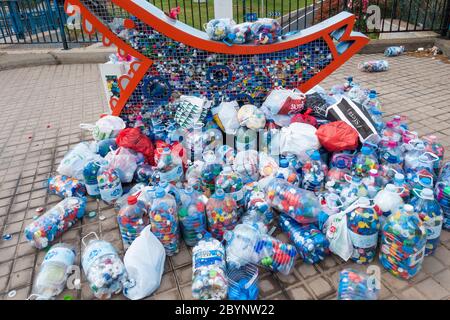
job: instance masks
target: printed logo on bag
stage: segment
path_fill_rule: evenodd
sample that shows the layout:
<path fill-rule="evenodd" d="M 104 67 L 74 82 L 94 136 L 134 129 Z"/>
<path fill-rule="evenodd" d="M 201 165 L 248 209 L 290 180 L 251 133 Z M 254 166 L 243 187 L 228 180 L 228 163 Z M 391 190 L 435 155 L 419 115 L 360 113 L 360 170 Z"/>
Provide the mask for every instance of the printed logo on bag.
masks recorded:
<path fill-rule="evenodd" d="M 285 101 L 283 105 L 280 109 L 279 114 L 292 114 L 301 112 L 304 108 L 305 99 L 293 99 L 289 96 Z"/>

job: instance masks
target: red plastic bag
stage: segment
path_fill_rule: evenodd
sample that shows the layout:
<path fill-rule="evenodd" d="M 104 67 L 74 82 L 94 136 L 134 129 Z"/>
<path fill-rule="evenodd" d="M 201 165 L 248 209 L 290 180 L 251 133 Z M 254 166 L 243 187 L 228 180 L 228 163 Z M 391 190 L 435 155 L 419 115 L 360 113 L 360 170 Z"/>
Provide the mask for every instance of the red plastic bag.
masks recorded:
<path fill-rule="evenodd" d="M 126 128 L 121 131 L 116 138 L 116 142 L 118 146 L 125 147 L 141 153 L 145 156 L 146 160 L 149 164 L 153 166 L 155 165 L 154 156 L 154 147 L 152 141 L 148 137 L 141 133 L 140 129 L 136 128 Z"/>
<path fill-rule="evenodd" d="M 315 127 L 317 127 L 317 122 L 316 118 L 310 115 L 313 111 L 312 109 L 308 108 L 305 113 L 301 114 L 297 114 L 291 118 L 291 123 L 292 123 L 296 122 L 309 124 Z"/>
<path fill-rule="evenodd" d="M 352 127 L 343 121 L 336 121 L 321 126 L 317 129 L 316 134 L 322 146 L 330 152 L 348 150 L 353 150 L 357 148 L 359 143 L 359 139 L 358 132 Z"/>

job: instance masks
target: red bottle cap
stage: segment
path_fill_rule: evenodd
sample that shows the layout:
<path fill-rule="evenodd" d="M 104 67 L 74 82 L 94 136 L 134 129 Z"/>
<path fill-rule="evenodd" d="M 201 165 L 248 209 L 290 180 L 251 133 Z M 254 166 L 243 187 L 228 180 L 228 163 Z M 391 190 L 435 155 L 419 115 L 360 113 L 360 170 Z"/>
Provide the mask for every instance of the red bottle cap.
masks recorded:
<path fill-rule="evenodd" d="M 129 196 L 127 200 L 129 205 L 133 205 L 137 203 L 138 200 L 136 196 L 134 195 L 130 196 Z"/>

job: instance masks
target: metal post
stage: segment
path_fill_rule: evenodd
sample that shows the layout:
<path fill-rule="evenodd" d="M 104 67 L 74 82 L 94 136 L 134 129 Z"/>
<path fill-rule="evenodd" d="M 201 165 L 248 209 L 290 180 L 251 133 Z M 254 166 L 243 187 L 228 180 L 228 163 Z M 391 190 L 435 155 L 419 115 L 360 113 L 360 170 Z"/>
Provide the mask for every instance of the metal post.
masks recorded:
<path fill-rule="evenodd" d="M 446 3 L 446 8 L 444 12 L 442 29 L 441 34 L 444 37 L 448 35 L 449 39 L 450 37 L 450 0 L 447 0 Z"/>
<path fill-rule="evenodd" d="M 54 0 L 54 4 L 58 15 L 59 25 L 60 33 L 63 44 L 63 48 L 64 50 L 68 50 L 69 49 L 66 37 L 64 25 L 64 21 L 65 15 L 63 16 L 62 17 L 61 12 L 58 5 L 58 1 L 56 0 Z"/>
<path fill-rule="evenodd" d="M 214 14 L 216 19 L 223 18 L 233 18 L 233 1 L 231 0 L 214 0 Z"/>

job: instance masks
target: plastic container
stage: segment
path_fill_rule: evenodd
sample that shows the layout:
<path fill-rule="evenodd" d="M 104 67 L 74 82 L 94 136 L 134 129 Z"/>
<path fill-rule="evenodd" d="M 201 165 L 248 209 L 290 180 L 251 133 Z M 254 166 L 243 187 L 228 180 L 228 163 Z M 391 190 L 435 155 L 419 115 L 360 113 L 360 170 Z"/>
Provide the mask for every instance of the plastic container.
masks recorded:
<path fill-rule="evenodd" d="M 78 219 L 82 218 L 85 212 L 86 204 L 86 198 L 68 197 L 63 200 L 35 220 L 32 221 L 24 230 L 25 237 L 32 245 L 38 249 L 42 249 L 48 246 L 51 241 L 60 236 L 77 222 Z"/>
<path fill-rule="evenodd" d="M 224 166 L 222 171 L 215 180 L 215 189 L 222 189 L 226 195 L 232 197 L 236 202 L 239 208 L 243 208 L 244 204 L 244 192 L 243 188 L 244 186 L 242 178 L 238 173 L 234 172 L 230 166 Z"/>
<path fill-rule="evenodd" d="M 179 252 L 179 239 L 180 235 L 178 221 L 177 208 L 175 200 L 172 195 L 168 194 L 165 190 L 159 187 L 155 192 L 155 198 L 152 203 L 149 215 L 151 226 L 151 230 L 156 237 L 161 241 L 165 249 L 167 256 L 172 256 Z"/>
<path fill-rule="evenodd" d="M 400 191 L 399 194 L 401 198 L 402 198 L 404 203 L 408 203 L 410 196 L 410 187 L 408 183 L 406 182 L 405 177 L 404 175 L 400 173 L 396 173 L 394 177 L 393 183 L 396 188 Z"/>
<path fill-rule="evenodd" d="M 371 263 L 375 257 L 376 253 L 380 224 L 379 218 L 377 213 L 373 208 L 368 198 L 363 197 L 353 204 L 348 213 L 347 211 L 347 224 L 348 230 L 353 246 L 353 253 L 350 259 L 359 264 L 364 264 Z"/>
<path fill-rule="evenodd" d="M 314 151 L 310 156 L 310 160 L 304 163 L 303 168 L 302 166 L 303 172 L 302 187 L 307 190 L 317 193 L 321 191 L 324 188 L 326 172 L 324 169 L 324 165 L 321 160 L 319 151 Z"/>
<path fill-rule="evenodd" d="M 335 190 L 338 192 L 340 192 L 344 186 L 348 183 L 345 178 L 346 175 L 350 175 L 350 171 L 347 167 L 345 162 L 343 159 L 339 159 L 337 162 L 335 167 L 330 168 L 327 174 L 325 187 L 329 190 Z"/>
<path fill-rule="evenodd" d="M 124 286 L 130 285 L 126 269 L 116 250 L 112 244 L 103 240 L 99 240 L 97 235 L 93 232 L 82 238 L 82 242 L 84 247 L 84 251 L 82 255 L 81 262 L 83 270 L 89 283 L 90 288 L 96 298 L 104 300 L 110 298 L 112 294 L 117 294 L 121 292 Z M 91 239 L 86 245 L 85 239 L 91 235 L 95 235 L 95 239 Z"/>
<path fill-rule="evenodd" d="M 411 205 L 403 205 L 405 206 L 389 216 L 386 221 L 383 227 L 382 232 L 380 256 L 380 263 L 393 275 L 407 280 L 412 278 L 421 270 L 423 259 L 425 255 L 426 239 L 426 229 L 419 217 Z"/>
<path fill-rule="evenodd" d="M 175 182 L 182 181 L 184 176 L 182 161 L 178 156 L 174 156 L 169 148 L 165 148 L 162 150 L 157 150 L 161 155 L 156 167 L 158 171 L 161 180 L 164 180 L 170 182 Z"/>
<path fill-rule="evenodd" d="M 260 187 L 256 186 L 252 190 L 247 193 L 245 197 L 246 209 L 247 209 L 244 213 L 242 220 L 257 222 L 261 222 L 267 226 L 272 222 L 274 218 L 274 214 L 271 208 L 267 202 L 265 198 L 265 193 Z"/>
<path fill-rule="evenodd" d="M 313 225 L 309 225 L 301 226 L 291 218 L 285 215 L 280 215 L 279 219 L 279 223 L 282 231 L 287 234 L 289 238 L 294 244 L 300 257 L 305 263 L 312 264 L 318 263 L 323 260 L 329 253 L 329 243 L 325 235 Z"/>
<path fill-rule="evenodd" d="M 382 224 L 387 216 L 388 217 L 393 213 L 397 211 L 404 203 L 402 197 L 399 195 L 402 193 L 402 189 L 397 188 L 394 184 L 389 184 L 375 196 L 374 200 L 375 208 L 379 214 Z"/>
<path fill-rule="evenodd" d="M 195 300 L 221 300 L 226 298 L 228 289 L 228 282 L 226 274 L 225 254 L 225 250 L 222 244 L 217 240 L 207 236 L 205 238 L 199 241 L 192 251 L 192 263 L 193 267 L 192 286 L 192 295 Z"/>
<path fill-rule="evenodd" d="M 438 173 L 445 154 L 445 149 L 442 144 L 438 141 L 438 138 L 434 135 L 428 135 L 430 136 L 426 136 L 422 137 L 423 140 L 425 144 L 425 151 L 430 152 L 438 156 L 440 159 L 434 162 L 434 167 L 435 173 Z"/>
<path fill-rule="evenodd" d="M 178 214 L 182 236 L 185 242 L 189 246 L 195 246 L 204 235 L 207 229 L 206 214 L 206 204 L 208 200 L 205 196 L 196 191 L 192 187 L 188 187 L 180 192 L 182 204 L 178 211 Z"/>
<path fill-rule="evenodd" d="M 84 184 L 80 180 L 62 175 L 55 175 L 57 176 L 50 177 L 47 181 L 47 187 L 49 194 L 53 194 L 59 196 L 63 198 L 70 197 L 82 197 L 86 195 L 86 188 Z"/>
<path fill-rule="evenodd" d="M 231 197 L 227 197 L 222 189 L 218 189 L 215 194 L 213 194 L 211 198 L 208 199 L 206 206 L 206 211 L 208 222 L 208 230 L 214 238 L 220 241 L 223 239 L 223 234 L 228 230 L 232 230 L 236 226 L 239 217 L 238 214 L 236 201 Z"/>
<path fill-rule="evenodd" d="M 440 238 L 443 222 L 443 215 L 442 210 L 438 202 L 434 196 L 433 189 L 426 188 L 420 191 L 413 190 L 414 197 L 411 199 L 410 203 L 414 208 L 415 212 L 417 212 L 420 218 L 423 222 L 426 230 L 427 236 L 427 240 L 425 252 L 426 256 L 433 254 L 440 243 Z"/>
<path fill-rule="evenodd" d="M 388 71 L 389 69 L 389 63 L 385 60 L 372 60 L 370 61 L 364 62 L 359 64 L 358 67 L 359 70 L 365 72 L 379 72 Z"/>
<path fill-rule="evenodd" d="M 59 243 L 51 247 L 46 254 L 40 268 L 33 285 L 33 294 L 37 295 L 41 299 L 50 299 L 60 294 L 65 289 L 68 275 L 70 271 L 70 267 L 74 264 L 76 256 L 75 248 L 71 245 Z"/>
<path fill-rule="evenodd" d="M 258 268 L 252 264 L 248 264 L 240 268 L 227 268 L 227 277 L 229 282 L 228 287 L 228 300 L 257 300 L 259 292 L 258 283 Z"/>
<path fill-rule="evenodd" d="M 360 153 L 359 152 L 353 160 L 353 167 L 352 165 L 353 173 L 356 175 L 363 177 L 368 175 L 371 169 L 377 169 L 379 164 L 377 157 L 374 153 L 373 149 L 369 147 L 363 146 Z"/>
<path fill-rule="evenodd" d="M 359 198 L 362 197 L 367 197 L 369 192 L 366 185 L 362 183 L 361 177 L 357 176 L 352 176 L 346 175 L 345 178 L 349 185 L 344 186 L 340 193 L 340 197 L 342 202 L 342 208 L 346 208 Z"/>
<path fill-rule="evenodd" d="M 138 165 L 136 170 L 135 173 L 134 178 L 135 182 L 148 184 L 148 183 L 152 182 L 155 172 L 154 168 L 148 164 L 144 163 Z"/>
<path fill-rule="evenodd" d="M 269 182 L 265 188 L 266 200 L 269 205 L 280 212 L 284 213 L 300 223 L 312 223 L 317 221 L 319 215 L 322 210 L 320 203 L 314 193 L 306 190 L 295 187 L 284 180 L 274 178 Z"/>
<path fill-rule="evenodd" d="M 144 202 L 138 201 L 138 195 L 130 195 L 127 199 L 127 204 L 122 207 L 119 212 L 117 218 L 119 228 L 122 238 L 124 248 L 125 252 L 131 244 L 140 234 L 145 227 L 149 223 Z"/>
<path fill-rule="evenodd" d="M 339 281 L 337 299 L 340 300 L 377 300 L 378 298 L 379 291 L 373 283 L 371 283 L 367 274 L 360 271 L 355 270 L 351 269 L 345 269 L 339 273 Z"/>
<path fill-rule="evenodd" d="M 121 181 L 119 175 L 115 169 L 104 166 L 99 169 L 97 177 L 98 185 L 101 199 L 109 204 L 114 203 L 118 198 L 122 196 L 123 192 Z"/>
<path fill-rule="evenodd" d="M 222 171 L 223 165 L 221 162 L 212 151 L 208 151 L 203 154 L 204 164 L 202 168 L 200 181 L 201 181 L 202 190 L 209 196 L 209 195 L 214 193 L 215 189 L 216 180 L 219 175 Z"/>
<path fill-rule="evenodd" d="M 102 161 L 102 162 L 94 160 L 87 162 L 83 169 L 83 175 L 86 188 L 88 195 L 93 197 L 96 198 L 100 198 L 100 192 L 97 177 L 98 177 L 98 173 L 101 167 L 107 165 L 106 161 Z"/>
<path fill-rule="evenodd" d="M 285 243 L 280 240 L 267 235 L 262 235 L 261 240 L 260 238 L 256 245 L 255 250 L 259 257 L 259 265 L 263 266 L 275 272 L 279 272 L 285 275 L 289 274 L 294 266 L 297 255 L 295 247 L 290 244 Z"/>
<path fill-rule="evenodd" d="M 384 54 L 386 57 L 395 57 L 400 55 L 405 52 L 405 47 L 403 46 L 392 46 L 385 49 Z"/>
<path fill-rule="evenodd" d="M 295 168 L 291 165 L 287 159 L 280 159 L 279 164 L 279 168 L 275 175 L 276 178 L 283 179 L 295 186 L 300 186 L 300 179 Z"/>
<path fill-rule="evenodd" d="M 373 199 L 381 189 L 383 185 L 381 180 L 379 176 L 378 170 L 374 169 L 371 169 L 368 176 L 362 179 L 362 183 L 367 187 L 368 193 L 368 197 L 369 199 Z"/>

